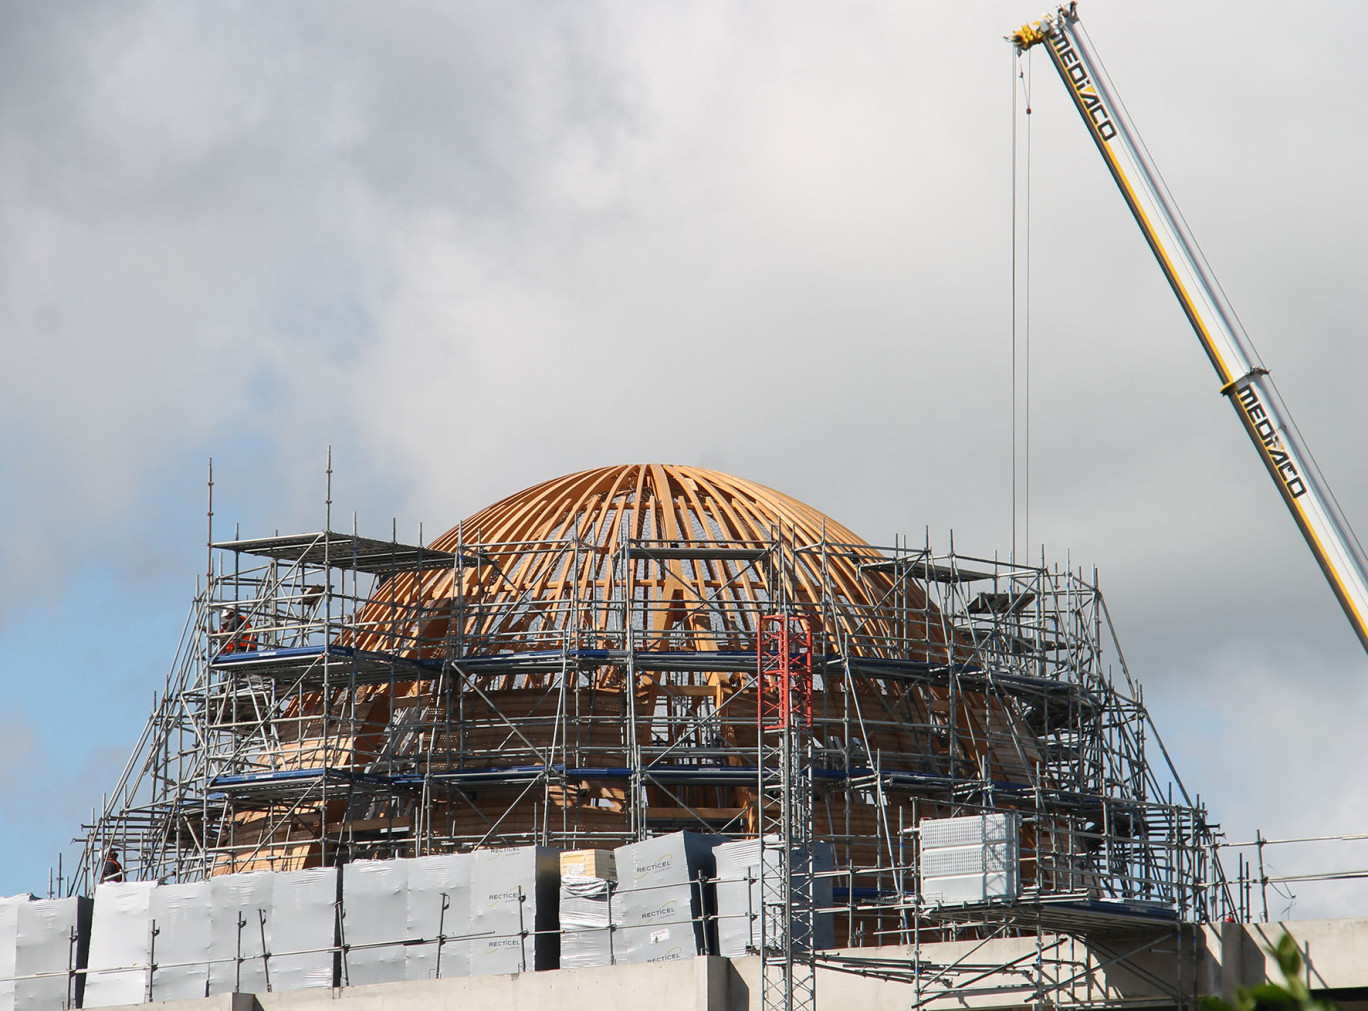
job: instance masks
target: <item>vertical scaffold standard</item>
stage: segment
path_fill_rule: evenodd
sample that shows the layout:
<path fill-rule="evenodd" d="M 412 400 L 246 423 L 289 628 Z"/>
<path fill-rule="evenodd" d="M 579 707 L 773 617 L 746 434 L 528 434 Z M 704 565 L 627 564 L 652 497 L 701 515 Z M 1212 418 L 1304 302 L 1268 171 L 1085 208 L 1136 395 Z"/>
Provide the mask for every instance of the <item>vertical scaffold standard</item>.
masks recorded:
<path fill-rule="evenodd" d="M 506 497 L 424 546 L 333 531 L 216 542 L 210 582 L 195 598 L 164 691 L 120 780 L 84 831 L 84 861 L 71 889 L 91 887 L 108 850 L 118 849 L 128 878 L 188 881 L 255 869 L 285 870 L 512 845 L 603 849 L 683 829 L 754 840 L 782 821 L 835 857 L 831 891 L 837 945 L 911 944 L 919 938 L 1026 933 L 1114 915 L 1167 924 L 1215 919 L 1231 908 L 1205 809 L 1182 788 L 1121 657 L 1095 575 L 932 551 L 929 545 L 872 546 L 832 519 L 777 491 L 711 470 L 636 464 L 575 473 Z M 1012 811 L 1020 828 L 1016 901 L 946 907 L 918 895 L 916 826 L 923 820 Z M 774 704 L 805 714 L 786 762 L 760 719 Z M 800 694 L 772 695 L 756 654 L 803 669 Z M 774 796 L 810 805 L 810 815 L 782 818 Z M 774 629 L 786 629 L 788 646 L 766 646 Z"/>
<path fill-rule="evenodd" d="M 816 1007 L 814 922 L 816 915 L 814 878 L 812 750 L 813 642 L 811 623 L 807 615 L 782 613 L 761 616 L 757 638 L 758 758 L 758 804 L 760 851 L 762 1006 L 766 1011 L 810 1011 Z"/>

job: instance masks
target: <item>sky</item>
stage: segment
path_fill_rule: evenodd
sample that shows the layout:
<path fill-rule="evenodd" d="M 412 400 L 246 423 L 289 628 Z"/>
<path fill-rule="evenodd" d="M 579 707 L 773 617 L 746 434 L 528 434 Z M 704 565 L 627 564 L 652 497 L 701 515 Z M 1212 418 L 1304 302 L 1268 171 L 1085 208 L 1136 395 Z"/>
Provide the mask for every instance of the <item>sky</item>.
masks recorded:
<path fill-rule="evenodd" d="M 49 867 L 116 780 L 168 671 L 204 559 L 207 463 L 213 458 L 215 529 L 254 535 L 321 527 L 329 446 L 334 514 L 377 536 L 431 537 L 503 495 L 557 475 L 601 464 L 654 461 L 710 466 L 785 490 L 880 544 L 902 533 L 989 557 L 1012 544 L 1013 89 L 1019 90 L 1018 165 L 1023 167 L 1029 89 L 1030 191 L 1017 171 L 1018 213 L 1030 208 L 1028 357 L 1023 256 L 1018 261 L 1018 476 L 1030 421 L 1030 488 L 1018 487 L 1018 550 L 1098 571 L 1128 662 L 1181 774 L 1233 840 L 1368 832 L 1360 726 L 1368 705 L 1368 661 L 1244 435 L 1182 314 L 1043 53 L 1019 65 L 1001 36 L 1041 13 L 1037 2 L 586 2 L 203 3 L 0 2 L 0 671 L 0 894 L 47 891 Z M 1080 13 L 1124 101 L 1351 520 L 1368 529 L 1361 386 L 1368 366 L 1361 300 L 1368 263 L 1368 65 L 1361 56 L 1368 6 L 1309 1 L 1290 19 L 1283 4 L 1091 0 Z M 1269 900 L 1275 917 L 1368 914 L 1368 889 L 1334 884 Z M 1270 848 L 1274 871 L 1368 867 L 1368 843 Z"/>

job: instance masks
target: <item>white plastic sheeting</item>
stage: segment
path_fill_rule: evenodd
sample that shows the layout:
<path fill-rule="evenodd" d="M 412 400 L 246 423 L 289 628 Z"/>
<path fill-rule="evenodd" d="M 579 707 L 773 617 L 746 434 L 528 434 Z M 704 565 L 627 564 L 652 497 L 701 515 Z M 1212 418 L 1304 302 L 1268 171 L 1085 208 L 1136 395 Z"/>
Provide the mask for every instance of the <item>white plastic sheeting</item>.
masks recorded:
<path fill-rule="evenodd" d="M 15 974 L 17 947 L 17 933 L 18 911 L 20 904 L 30 901 L 33 897 L 27 894 L 13 897 L 0 897 L 0 1011 L 10 1011 L 14 1008 Z"/>
<path fill-rule="evenodd" d="M 560 880 L 559 917 L 561 933 L 560 968 L 574 968 L 613 965 L 613 932 L 611 928 L 610 900 L 611 882 L 604 878 L 580 875 L 563 875 Z"/>
<path fill-rule="evenodd" d="M 407 935 L 408 860 L 365 860 L 349 863 L 343 867 L 343 888 L 344 904 L 343 939 L 348 947 L 343 956 L 343 982 L 348 985 L 363 985 L 405 980 L 405 950 L 403 942 Z"/>
<path fill-rule="evenodd" d="M 274 872 L 259 871 L 214 877 L 210 881 L 211 910 L 210 927 L 211 964 L 210 969 L 210 994 L 238 992 L 267 993 L 266 979 L 264 918 L 269 918 Z"/>
<path fill-rule="evenodd" d="M 479 850 L 472 855 L 470 905 L 473 936 L 470 949 L 470 974 L 475 975 L 511 973 L 557 968 L 559 959 L 558 902 L 559 863 L 557 851 L 542 846 Z"/>
<path fill-rule="evenodd" d="M 1019 893 L 1019 852 L 1020 816 L 1013 811 L 943 819 L 924 819 L 919 823 L 921 892 L 925 901 L 946 904 L 982 903 L 987 901 L 1015 899 Z"/>
<path fill-rule="evenodd" d="M 469 969 L 470 898 L 470 854 L 445 854 L 412 859 L 367 860 L 350 863 L 343 868 L 343 932 L 347 950 L 344 955 L 343 978 L 348 986 L 468 975 Z"/>
<path fill-rule="evenodd" d="M 145 1003 L 150 997 L 151 970 L 150 966 L 151 936 L 150 904 L 152 891 L 157 887 L 156 882 L 106 882 L 98 885 L 95 893 L 87 976 L 83 1002 L 85 1008 Z"/>
<path fill-rule="evenodd" d="M 406 929 L 409 939 L 424 939 L 405 948 L 405 978 L 411 980 L 471 975 L 471 935 L 473 931 L 471 904 L 471 886 L 473 858 L 472 854 L 445 854 L 408 859 L 408 890 L 406 912 Z"/>
<path fill-rule="evenodd" d="M 162 885 L 152 882 L 107 883 L 97 886 L 85 1007 L 96 1007 L 202 997 L 224 993 L 282 991 L 331 986 L 335 977 L 338 874 L 334 867 L 283 873 L 259 872 L 219 876 L 203 882 Z"/>
<path fill-rule="evenodd" d="M 762 907 L 760 881 L 761 846 L 759 839 L 745 839 L 721 844 L 715 848 L 718 954 L 727 957 L 738 957 L 759 949 L 762 940 L 760 918 Z M 810 873 L 815 874 L 812 882 L 814 905 L 817 910 L 831 909 L 834 882 L 828 872 L 834 869 L 834 851 L 829 843 L 816 842 L 811 858 L 796 850 L 791 855 L 791 873 L 800 878 Z M 834 923 L 832 912 L 816 912 L 814 916 L 812 945 L 818 949 L 834 947 Z M 771 849 L 766 852 L 767 865 L 777 873 L 780 866 L 778 851 Z M 765 925 L 768 936 L 777 937 L 782 929 L 780 922 L 773 920 Z"/>
<path fill-rule="evenodd" d="M 707 920 L 712 911 L 709 879 L 715 870 L 713 848 L 724 840 L 720 837 L 679 831 L 619 847 L 614 853 L 620 883 L 611 903 L 613 930 L 613 958 L 616 963 L 633 964 L 691 958 L 712 951 Z"/>
<path fill-rule="evenodd" d="M 207 995 L 210 973 L 211 884 L 207 881 L 159 886 L 151 890 L 148 914 L 157 931 L 152 941 L 155 965 L 151 982 L 153 999 L 157 1001 L 200 998 Z"/>
<path fill-rule="evenodd" d="M 84 985 L 83 978 L 72 971 L 84 967 L 89 936 L 91 902 L 86 898 L 38 900 L 29 894 L 0 899 L 0 1011 L 45 1011 L 77 1005 Z"/>
<path fill-rule="evenodd" d="M 272 990 L 279 992 L 331 986 L 335 977 L 337 904 L 339 899 L 339 875 L 336 867 L 327 867 L 274 874 L 270 907 L 266 924 L 266 935 L 270 957 L 268 965 Z"/>

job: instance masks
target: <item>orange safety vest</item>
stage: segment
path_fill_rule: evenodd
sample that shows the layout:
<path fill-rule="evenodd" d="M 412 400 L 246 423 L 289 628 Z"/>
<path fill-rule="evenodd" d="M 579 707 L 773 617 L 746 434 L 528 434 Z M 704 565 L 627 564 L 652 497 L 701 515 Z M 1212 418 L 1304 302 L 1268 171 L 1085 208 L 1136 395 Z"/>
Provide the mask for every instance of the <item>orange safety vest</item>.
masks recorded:
<path fill-rule="evenodd" d="M 225 621 L 224 632 L 235 636 L 226 643 L 221 653 L 227 654 L 254 651 L 258 645 L 256 639 L 251 633 L 252 624 L 243 616 L 239 615 L 237 624 L 230 627 L 229 623 Z"/>

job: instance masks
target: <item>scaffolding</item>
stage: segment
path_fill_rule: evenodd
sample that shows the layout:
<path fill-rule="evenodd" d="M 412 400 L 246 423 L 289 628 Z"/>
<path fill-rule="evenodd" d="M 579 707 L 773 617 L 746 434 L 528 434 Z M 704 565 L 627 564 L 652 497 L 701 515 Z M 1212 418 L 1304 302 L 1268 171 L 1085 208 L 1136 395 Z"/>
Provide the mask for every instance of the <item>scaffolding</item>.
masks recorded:
<path fill-rule="evenodd" d="M 804 615 L 772 614 L 761 617 L 757 639 L 757 697 L 758 705 L 757 800 L 760 846 L 759 874 L 762 1011 L 814 1011 L 816 1006 L 815 937 L 817 863 L 814 851 L 811 771 L 813 767 L 812 740 L 813 643 L 810 621 Z"/>
<path fill-rule="evenodd" d="M 414 856 L 500 845 L 610 847 L 678 829 L 763 838 L 765 815 L 757 641 L 765 614 L 793 615 L 811 629 L 810 728 L 784 789 L 801 789 L 813 837 L 835 847 L 837 943 L 852 948 L 956 938 L 1028 936 L 1126 925 L 1181 939 L 1184 924 L 1216 921 L 1239 911 L 1216 856 L 1217 831 L 1172 767 L 1122 655 L 1095 574 L 933 551 L 929 543 L 874 546 L 830 530 L 776 523 L 730 535 L 711 521 L 673 529 L 661 522 L 567 525 L 531 539 L 487 539 L 460 526 L 430 546 L 336 532 L 212 542 L 210 577 L 195 595 L 164 690 L 116 787 L 85 828 L 83 859 L 70 891 L 92 888 L 108 850 L 117 847 L 129 878 L 192 881 L 228 872 L 330 865 L 364 857 Z M 917 829 L 921 820 L 995 811 L 1020 815 L 1020 895 L 1012 902 L 942 908 L 919 895 Z"/>

